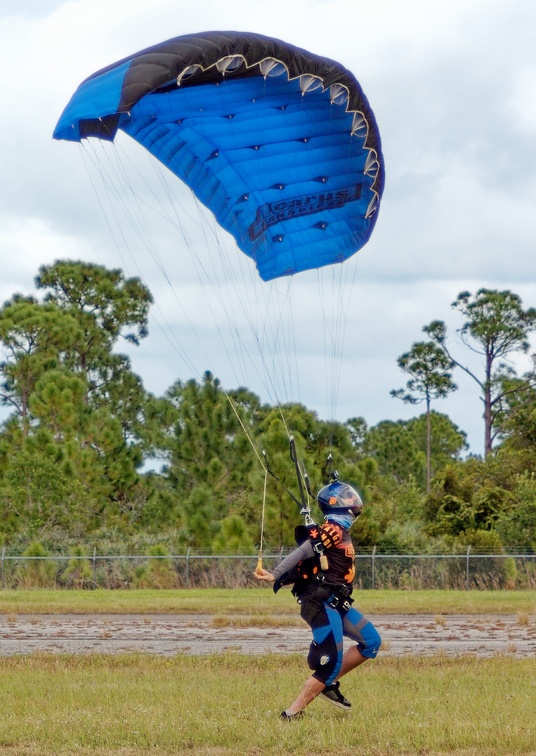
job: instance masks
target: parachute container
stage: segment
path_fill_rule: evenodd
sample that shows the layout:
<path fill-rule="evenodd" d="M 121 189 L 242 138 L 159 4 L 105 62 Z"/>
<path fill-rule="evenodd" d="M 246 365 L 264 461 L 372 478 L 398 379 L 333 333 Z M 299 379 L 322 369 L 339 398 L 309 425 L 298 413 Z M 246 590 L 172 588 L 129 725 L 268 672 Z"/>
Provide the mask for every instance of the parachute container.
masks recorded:
<path fill-rule="evenodd" d="M 91 75 L 78 88 L 65 109 L 54 131 L 54 138 L 76 142 L 89 137 L 113 141 L 119 129 L 128 134 L 178 176 L 213 213 L 218 223 L 234 237 L 239 248 L 254 260 L 263 281 L 344 261 L 365 245 L 375 226 L 384 184 L 384 166 L 378 127 L 368 102 L 356 78 L 340 64 L 281 41 L 256 34 L 235 32 L 209 32 L 177 37 L 137 53 Z"/>

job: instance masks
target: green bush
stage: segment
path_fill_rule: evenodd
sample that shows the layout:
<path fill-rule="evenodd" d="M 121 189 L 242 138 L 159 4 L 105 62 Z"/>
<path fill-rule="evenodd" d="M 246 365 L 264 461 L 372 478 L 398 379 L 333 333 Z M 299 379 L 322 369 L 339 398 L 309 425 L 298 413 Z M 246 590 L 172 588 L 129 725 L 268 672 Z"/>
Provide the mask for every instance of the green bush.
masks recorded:
<path fill-rule="evenodd" d="M 54 561 L 46 559 L 48 553 L 40 542 L 33 542 L 27 547 L 22 556 L 28 558 L 17 568 L 15 576 L 15 581 L 16 587 L 20 589 L 41 588 L 48 588 L 55 587 L 58 567 Z"/>
<path fill-rule="evenodd" d="M 148 549 L 147 554 L 149 558 L 146 563 L 135 568 L 134 573 L 134 579 L 133 583 L 136 588 L 171 589 L 178 587 L 178 580 L 169 551 L 163 545 L 154 545 Z"/>
<path fill-rule="evenodd" d="M 87 554 L 87 550 L 82 546 L 75 546 L 71 551 L 71 558 L 61 576 L 62 583 L 65 587 L 72 588 L 86 588 L 93 587 L 93 575 L 90 561 Z"/>

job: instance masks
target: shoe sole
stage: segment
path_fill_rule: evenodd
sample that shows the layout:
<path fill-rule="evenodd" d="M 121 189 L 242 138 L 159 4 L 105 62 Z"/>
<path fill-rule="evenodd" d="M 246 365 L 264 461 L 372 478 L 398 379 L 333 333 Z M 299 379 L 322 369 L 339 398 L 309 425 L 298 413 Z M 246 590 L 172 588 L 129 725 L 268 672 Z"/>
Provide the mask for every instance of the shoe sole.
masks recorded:
<path fill-rule="evenodd" d="M 351 711 L 351 705 L 347 706 L 326 696 L 324 696 L 321 692 L 319 696 L 323 701 L 330 703 L 332 705 L 345 711 Z"/>

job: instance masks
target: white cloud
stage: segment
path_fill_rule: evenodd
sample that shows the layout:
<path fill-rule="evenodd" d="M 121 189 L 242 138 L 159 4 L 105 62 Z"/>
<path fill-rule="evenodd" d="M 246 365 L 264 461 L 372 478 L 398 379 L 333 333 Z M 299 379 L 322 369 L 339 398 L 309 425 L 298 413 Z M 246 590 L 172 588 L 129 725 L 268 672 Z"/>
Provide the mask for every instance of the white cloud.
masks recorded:
<path fill-rule="evenodd" d="M 524 67 L 518 71 L 514 78 L 511 99 L 510 99 L 512 114 L 513 127 L 533 137 L 536 133 L 536 65 Z"/>
<path fill-rule="evenodd" d="M 105 223 L 98 203 L 109 204 L 105 187 L 90 165 L 93 148 L 52 141 L 51 133 L 63 108 L 82 79 L 113 61 L 166 38 L 211 28 L 259 31 L 339 60 L 359 77 L 378 119 L 386 157 L 386 193 L 374 235 L 355 263 L 356 279 L 349 306 L 338 405 L 331 408 L 324 370 L 326 318 L 322 315 L 315 276 L 292 282 L 294 351 L 285 368 L 273 367 L 287 391 L 324 416 L 334 410 L 339 420 L 362 414 L 370 424 L 420 412 L 390 398 L 389 389 L 404 385 L 395 359 L 423 336 L 421 327 L 436 317 L 458 327 L 449 306 L 460 290 L 484 287 L 517 290 L 527 307 L 536 303 L 536 269 L 534 262 L 536 183 L 535 179 L 536 77 L 536 7 L 532 0 L 375 0 L 275 0 L 271 4 L 205 1 L 201 6 L 179 0 L 24 0 L 5 0 L 0 11 L 0 82 L 4 114 L 0 150 L 3 178 L 0 188 L 0 252 L 3 264 L 0 293 L 5 300 L 16 291 L 31 292 L 39 266 L 60 257 L 89 259 L 143 277 L 156 298 L 150 335 L 139 349 L 130 349 L 134 366 L 152 392 L 161 393 L 175 380 L 212 368 L 228 387 L 246 381 L 267 400 L 267 372 L 262 379 L 233 342 L 238 331 L 244 335 L 244 310 L 236 305 L 245 276 L 250 280 L 255 303 L 266 296 L 276 314 L 283 298 L 284 284 L 263 290 L 247 260 L 238 262 L 234 274 L 220 268 L 212 288 L 199 266 L 220 253 L 212 236 L 203 233 L 212 226 L 187 193 L 175 187 L 181 220 L 152 222 L 149 250 L 115 207 Z M 473 387 L 460 379 L 460 391 L 438 406 L 469 432 L 474 449 L 481 450 L 481 409 Z M 136 145 L 124 142 L 114 150 L 135 161 L 144 177 L 152 173 Z M 249 304 L 243 309 L 256 317 L 255 333 L 262 334 L 264 306 Z M 257 354 L 248 328 L 248 353 Z M 135 191 L 149 200 L 141 181 Z M 131 193 L 130 202 L 135 217 L 139 209 Z M 218 244 L 229 245 L 225 234 Z"/>

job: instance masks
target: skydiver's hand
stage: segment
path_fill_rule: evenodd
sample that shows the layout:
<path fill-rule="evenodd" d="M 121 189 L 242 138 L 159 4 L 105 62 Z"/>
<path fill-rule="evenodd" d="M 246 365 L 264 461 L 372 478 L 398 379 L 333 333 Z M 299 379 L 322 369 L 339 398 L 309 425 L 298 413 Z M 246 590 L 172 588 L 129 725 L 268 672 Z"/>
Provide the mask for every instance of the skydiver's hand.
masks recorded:
<path fill-rule="evenodd" d="M 275 582 L 275 578 L 273 574 L 266 570 L 262 568 L 257 568 L 253 573 L 256 579 L 260 581 L 269 582 Z"/>

